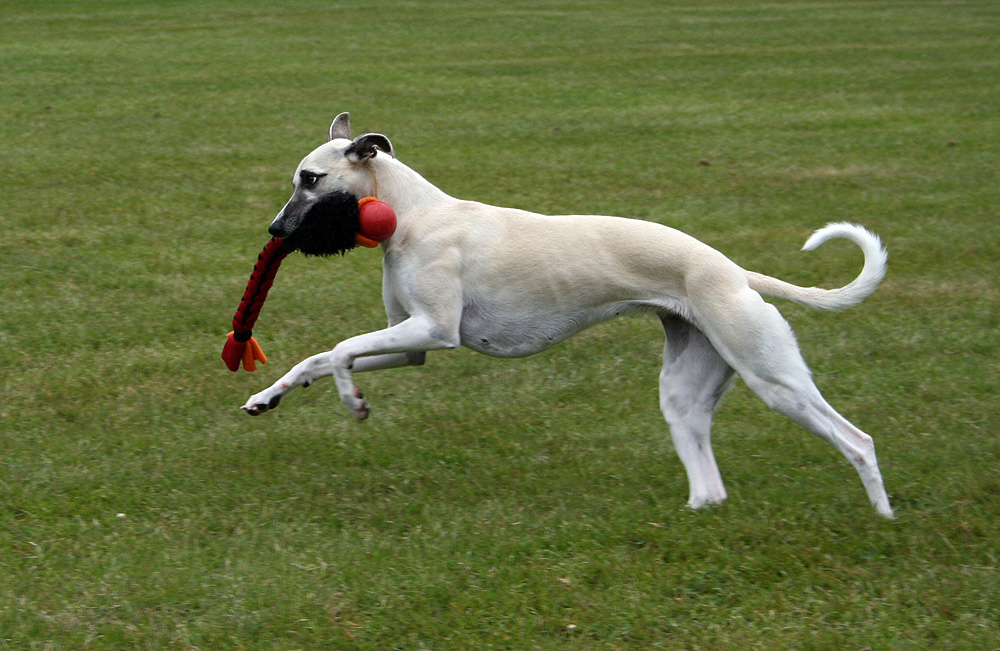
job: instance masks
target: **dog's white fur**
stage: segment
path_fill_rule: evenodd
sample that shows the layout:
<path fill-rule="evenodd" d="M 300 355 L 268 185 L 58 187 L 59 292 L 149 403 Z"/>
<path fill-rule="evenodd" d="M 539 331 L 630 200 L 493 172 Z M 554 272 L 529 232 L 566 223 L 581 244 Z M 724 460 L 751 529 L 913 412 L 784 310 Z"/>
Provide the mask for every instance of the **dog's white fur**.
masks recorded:
<path fill-rule="evenodd" d="M 427 351 L 465 346 L 492 356 L 515 357 L 535 354 L 598 322 L 631 310 L 646 309 L 661 317 L 667 338 L 660 380 L 660 406 L 689 479 L 691 508 L 722 502 L 727 496 L 710 444 L 712 414 L 736 372 L 766 404 L 835 446 L 855 467 L 878 514 L 893 517 L 870 437 L 837 413 L 816 389 L 789 325 L 761 294 L 787 299 L 821 309 L 840 309 L 857 304 L 874 291 L 885 274 L 887 255 L 877 236 L 854 224 L 832 224 L 816 232 L 803 247 L 809 250 L 832 238 L 847 238 L 861 247 L 866 261 L 859 278 L 841 289 L 803 288 L 742 268 L 711 247 L 675 229 L 641 220 L 589 215 L 549 216 L 452 198 L 396 159 L 386 137 L 372 133 L 351 141 L 348 114 L 340 114 L 331 127 L 329 141 L 308 155 L 296 171 L 294 196 L 270 226 L 272 234 L 289 236 L 296 226 L 288 205 L 305 204 L 326 192 L 347 191 L 357 196 L 376 195 L 395 209 L 399 228 L 383 246 L 383 298 L 390 325 L 385 329 L 353 337 L 299 363 L 272 386 L 250 398 L 242 408 L 253 416 L 274 407 L 291 390 L 332 374 L 342 401 L 356 418 L 367 418 L 370 408 L 353 382 L 353 372 L 422 364 Z"/>

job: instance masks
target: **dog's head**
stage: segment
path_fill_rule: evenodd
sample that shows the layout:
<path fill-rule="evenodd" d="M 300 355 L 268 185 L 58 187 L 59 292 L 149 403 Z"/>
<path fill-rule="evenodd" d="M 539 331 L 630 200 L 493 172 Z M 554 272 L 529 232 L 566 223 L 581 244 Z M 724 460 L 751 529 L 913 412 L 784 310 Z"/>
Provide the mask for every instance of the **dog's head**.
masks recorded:
<path fill-rule="evenodd" d="M 394 156 L 392 144 L 385 135 L 371 133 L 352 139 L 350 135 L 349 113 L 341 113 L 332 123 L 329 134 L 329 141 L 306 156 L 299 165 L 293 178 L 294 191 L 291 197 L 269 227 L 271 235 L 282 238 L 288 246 L 309 255 L 330 255 L 345 252 L 356 246 L 355 236 L 359 230 L 358 199 L 375 193 L 375 182 L 371 162 L 381 152 Z"/>

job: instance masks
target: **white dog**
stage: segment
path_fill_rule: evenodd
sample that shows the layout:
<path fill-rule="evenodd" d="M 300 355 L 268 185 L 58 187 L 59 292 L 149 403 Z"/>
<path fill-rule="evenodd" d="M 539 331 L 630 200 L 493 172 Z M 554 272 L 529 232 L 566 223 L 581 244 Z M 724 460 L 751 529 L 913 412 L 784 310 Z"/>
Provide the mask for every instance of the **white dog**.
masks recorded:
<path fill-rule="evenodd" d="M 659 382 L 660 405 L 689 479 L 691 508 L 724 501 L 726 494 L 710 443 L 711 416 L 735 373 L 769 406 L 835 446 L 857 469 L 873 506 L 882 516 L 893 517 L 871 439 L 828 405 L 813 382 L 788 323 L 761 295 L 779 297 L 820 309 L 836 310 L 858 304 L 875 290 L 886 272 L 887 256 L 877 236 L 854 224 L 831 224 L 813 234 L 803 248 L 809 251 L 832 238 L 847 238 L 863 249 L 864 269 L 853 282 L 839 289 L 804 288 L 744 269 L 704 243 L 672 228 L 641 220 L 601 216 L 547 216 L 452 198 L 397 160 L 387 137 L 371 133 L 352 140 L 347 112 L 334 119 L 327 142 L 305 157 L 295 172 L 293 196 L 269 227 L 271 234 L 294 243 L 297 233 L 327 229 L 338 220 L 329 198 L 375 196 L 392 206 L 399 219 L 394 235 L 383 244 L 383 297 L 389 327 L 348 339 L 297 364 L 272 386 L 250 398 L 242 408 L 254 416 L 274 407 L 291 390 L 332 374 L 342 401 L 357 419 L 367 418 L 370 408 L 353 382 L 353 372 L 423 364 L 426 351 L 464 347 L 500 358 L 535 354 L 596 323 L 635 309 L 653 312 L 662 320 L 667 340 Z M 354 244 L 307 245 L 303 238 L 297 247 L 314 254 L 340 252 Z"/>

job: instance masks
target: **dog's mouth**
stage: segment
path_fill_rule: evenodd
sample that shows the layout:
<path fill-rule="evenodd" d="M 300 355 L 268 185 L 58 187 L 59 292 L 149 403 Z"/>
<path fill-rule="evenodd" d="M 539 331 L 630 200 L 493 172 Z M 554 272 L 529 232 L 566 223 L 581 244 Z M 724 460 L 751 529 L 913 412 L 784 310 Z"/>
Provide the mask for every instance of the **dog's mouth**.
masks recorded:
<path fill-rule="evenodd" d="M 284 217 L 298 223 L 293 232 L 283 238 L 286 247 L 300 251 L 305 255 L 328 256 L 338 254 L 343 254 L 357 246 L 356 235 L 360 229 L 358 198 L 342 190 L 322 195 L 306 207 L 303 214 L 296 221 L 294 213 Z"/>

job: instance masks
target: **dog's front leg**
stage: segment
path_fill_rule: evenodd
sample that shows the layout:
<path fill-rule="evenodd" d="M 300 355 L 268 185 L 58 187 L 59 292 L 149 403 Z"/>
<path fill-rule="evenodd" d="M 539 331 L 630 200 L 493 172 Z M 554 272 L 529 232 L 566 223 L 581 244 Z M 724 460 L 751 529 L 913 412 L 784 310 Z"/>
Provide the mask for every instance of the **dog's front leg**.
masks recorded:
<path fill-rule="evenodd" d="M 283 396 L 296 387 L 307 386 L 316 380 L 328 376 L 333 375 L 341 399 L 355 418 L 364 419 L 369 415 L 369 408 L 360 391 L 353 382 L 354 361 L 359 358 L 378 355 L 394 355 L 457 347 L 459 343 L 458 327 L 450 328 L 442 327 L 428 317 L 415 316 L 386 329 L 353 337 L 340 343 L 331 351 L 314 355 L 299 363 L 268 389 L 251 397 L 242 408 L 251 415 L 257 415 L 277 406 Z M 402 361 L 410 357 L 401 356 L 389 358 L 381 358 Z M 374 370 L 366 368 L 358 370 Z"/>
<path fill-rule="evenodd" d="M 281 399 L 293 389 L 299 386 L 308 386 L 317 378 L 331 373 L 321 373 L 324 363 L 324 359 L 331 354 L 327 352 L 314 355 L 298 363 L 276 382 L 266 389 L 250 397 L 241 409 L 254 416 L 261 414 L 268 410 L 277 407 Z"/>
<path fill-rule="evenodd" d="M 422 351 L 411 353 L 398 353 L 361 357 L 357 359 L 354 364 L 353 371 L 355 373 L 411 366 L 420 366 L 424 364 L 426 360 L 426 353 Z"/>

